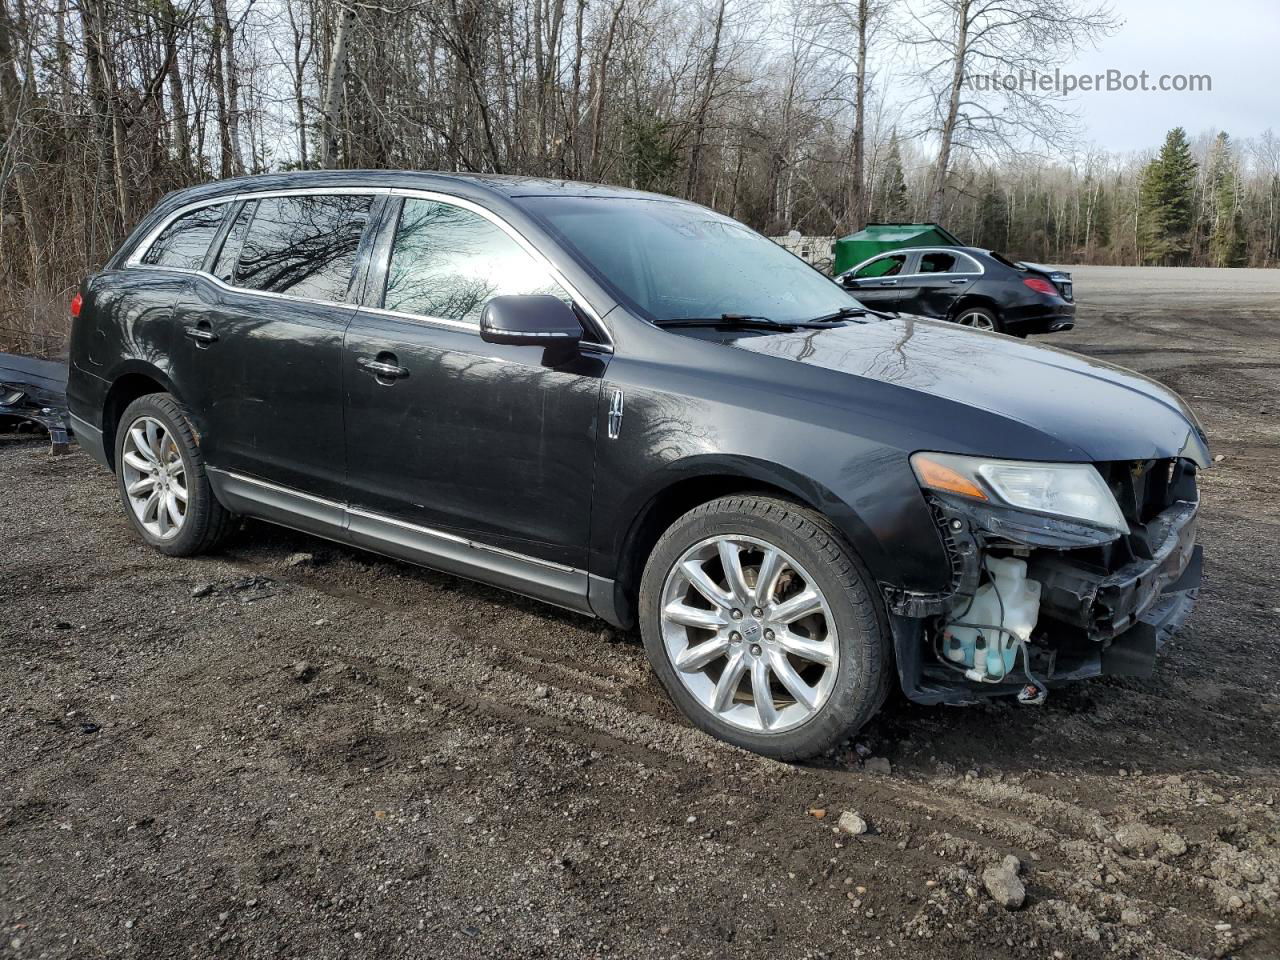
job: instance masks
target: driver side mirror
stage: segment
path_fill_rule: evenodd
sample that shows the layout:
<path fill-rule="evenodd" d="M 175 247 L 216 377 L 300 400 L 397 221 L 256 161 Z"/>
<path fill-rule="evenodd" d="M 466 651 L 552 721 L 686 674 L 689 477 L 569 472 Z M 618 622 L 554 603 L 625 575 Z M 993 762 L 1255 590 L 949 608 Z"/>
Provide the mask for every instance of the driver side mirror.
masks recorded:
<path fill-rule="evenodd" d="M 846 289 L 859 289 L 860 283 L 858 279 L 851 273 L 843 275 L 840 279 L 841 285 Z"/>
<path fill-rule="evenodd" d="M 495 296 L 483 308 L 480 323 L 482 340 L 489 343 L 564 348 L 576 347 L 583 335 L 582 326 L 572 308 L 556 297 L 548 295 L 526 295 L 522 296 Z"/>

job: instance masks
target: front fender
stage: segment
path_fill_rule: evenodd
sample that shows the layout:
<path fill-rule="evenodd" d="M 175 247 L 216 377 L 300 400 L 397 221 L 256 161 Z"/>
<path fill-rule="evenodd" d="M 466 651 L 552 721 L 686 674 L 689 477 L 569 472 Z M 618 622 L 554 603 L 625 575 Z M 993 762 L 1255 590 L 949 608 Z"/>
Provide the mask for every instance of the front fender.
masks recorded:
<path fill-rule="evenodd" d="M 637 538 L 637 531 L 673 491 L 703 489 L 711 491 L 755 488 L 778 490 L 823 515 L 848 541 L 876 581 L 899 584 L 902 578 L 901 566 L 889 552 L 875 530 L 848 501 L 822 482 L 781 464 L 742 454 L 704 454 L 691 456 L 666 464 L 630 488 L 618 508 L 621 517 L 630 518 L 629 522 L 610 526 L 611 542 L 606 546 L 609 556 L 621 559 Z"/>
<path fill-rule="evenodd" d="M 652 389 L 635 379 L 626 387 L 625 417 L 617 436 L 599 438 L 593 504 L 590 567 L 592 578 L 634 585 L 645 560 L 640 554 L 656 534 L 636 534 L 657 513 L 665 524 L 699 503 L 730 492 L 759 488 L 778 490 L 819 512 L 844 536 L 877 584 L 912 592 L 938 592 L 950 586 L 950 566 L 930 508 L 921 493 L 905 452 L 874 438 L 852 435 L 838 410 L 816 405 L 798 410 L 773 402 L 755 405 L 729 390 L 723 400 Z M 602 421 L 611 396 L 627 371 L 616 363 L 602 392 Z"/>

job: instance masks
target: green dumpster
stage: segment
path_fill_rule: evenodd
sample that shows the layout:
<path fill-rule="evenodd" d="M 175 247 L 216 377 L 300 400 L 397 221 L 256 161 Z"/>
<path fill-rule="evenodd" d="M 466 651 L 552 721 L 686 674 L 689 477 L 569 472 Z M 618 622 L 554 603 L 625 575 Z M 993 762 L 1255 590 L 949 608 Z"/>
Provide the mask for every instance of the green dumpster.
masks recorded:
<path fill-rule="evenodd" d="M 838 275 L 880 253 L 895 249 L 925 246 L 963 246 L 961 241 L 940 225 L 933 223 L 875 223 L 858 232 L 836 240 L 834 244 L 834 273 Z"/>

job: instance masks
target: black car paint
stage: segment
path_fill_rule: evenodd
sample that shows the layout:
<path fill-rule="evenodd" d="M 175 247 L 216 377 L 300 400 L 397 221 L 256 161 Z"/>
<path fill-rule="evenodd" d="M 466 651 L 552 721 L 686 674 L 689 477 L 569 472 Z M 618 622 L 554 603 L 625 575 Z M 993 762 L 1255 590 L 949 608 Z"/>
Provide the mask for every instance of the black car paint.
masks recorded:
<path fill-rule="evenodd" d="M 919 449 L 1053 462 L 1185 458 L 1204 466 L 1209 454 L 1196 420 L 1173 393 L 1140 375 L 1083 358 L 929 320 L 872 318 L 819 330 L 660 329 L 627 313 L 592 270 L 575 259 L 521 202 L 525 196 L 649 196 L 605 187 L 518 178 L 375 172 L 285 174 L 212 184 L 166 198 L 99 275 L 87 282 L 72 339 L 69 402 L 80 442 L 109 467 L 119 402 L 145 378 L 187 404 L 228 508 L 420 561 L 406 538 L 432 536 L 441 566 L 627 625 L 633 621 L 636 580 L 656 521 L 708 494 L 769 487 L 820 510 L 845 536 L 887 596 L 947 591 L 952 569 L 930 505 L 907 460 Z M 315 309 L 292 300 L 230 292 L 201 274 L 125 266 L 133 246 L 174 210 L 198 201 L 253 191 L 331 188 L 428 191 L 474 204 L 497 215 L 544 255 L 586 301 L 583 344 L 567 363 L 539 347 L 483 343 L 477 330 L 440 327 L 361 308 L 379 303 L 378 271 L 385 269 L 387 217 L 371 217 L 381 231 L 362 245 L 347 304 Z M 381 380 L 356 364 L 372 356 L 405 366 L 407 377 Z M 317 505 L 303 516 L 280 506 L 294 491 Z M 218 339 L 206 344 L 185 335 L 203 322 Z M 616 439 L 605 430 L 615 403 L 624 410 Z"/>
<path fill-rule="evenodd" d="M 905 263 L 896 275 L 855 279 L 855 272 L 880 258 L 874 257 L 836 278 L 859 299 L 877 309 L 942 320 L 956 320 L 966 307 L 985 307 L 997 315 L 1002 332 L 1017 335 L 1038 334 L 1070 329 L 1075 325 L 1076 303 L 1063 293 L 1063 285 L 1045 268 L 1025 263 L 1021 268 L 993 255 L 990 251 L 972 247 L 936 248 L 930 247 L 892 251 L 906 256 Z M 960 253 L 968 256 L 980 266 L 982 272 L 933 273 L 921 271 L 921 260 L 928 253 Z M 1023 281 L 1029 276 L 1040 278 L 1054 285 L 1059 293 L 1051 295 L 1031 290 Z"/>

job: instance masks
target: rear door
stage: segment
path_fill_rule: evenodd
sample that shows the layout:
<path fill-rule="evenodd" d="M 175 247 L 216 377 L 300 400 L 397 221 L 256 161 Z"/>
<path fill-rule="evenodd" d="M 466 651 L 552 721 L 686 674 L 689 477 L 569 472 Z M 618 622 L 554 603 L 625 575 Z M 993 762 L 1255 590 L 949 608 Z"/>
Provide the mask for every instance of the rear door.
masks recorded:
<path fill-rule="evenodd" d="M 342 339 L 358 298 L 351 289 L 361 241 L 378 197 L 375 191 L 330 191 L 260 196 L 246 200 L 224 227 L 220 248 L 177 305 L 174 347 L 174 379 L 200 427 L 202 447 L 211 466 L 324 497 L 342 500 L 346 469 L 342 414 Z"/>
<path fill-rule="evenodd" d="M 235 208 L 231 197 L 180 210 L 154 234 L 142 240 L 122 268 L 103 270 L 91 283 L 73 341 L 71 361 L 78 367 L 100 377 L 111 378 L 117 373 L 112 367 L 122 358 L 144 358 L 172 376 L 171 359 L 174 336 L 172 319 L 174 307 L 205 263 L 229 211 Z M 89 410 L 77 403 L 75 412 L 97 426 L 101 404 L 100 398 Z"/>
<path fill-rule="evenodd" d="M 366 304 L 347 331 L 343 361 L 347 400 L 345 413 L 353 536 L 379 533 L 382 517 L 585 570 L 599 396 L 608 354 L 587 344 L 574 360 L 552 367 L 543 347 L 490 344 L 480 338 L 479 315 L 493 295 L 550 294 L 574 301 L 548 264 L 491 214 L 461 200 L 409 196 L 391 201 L 376 249 Z M 400 375 L 385 377 L 371 362 L 400 367 Z"/>
<path fill-rule="evenodd" d="M 943 250 L 923 250 L 918 253 L 910 284 L 909 294 L 904 298 L 901 309 L 905 312 L 938 319 L 948 319 L 957 300 L 981 275 L 981 268 L 972 257 L 959 251 Z"/>

